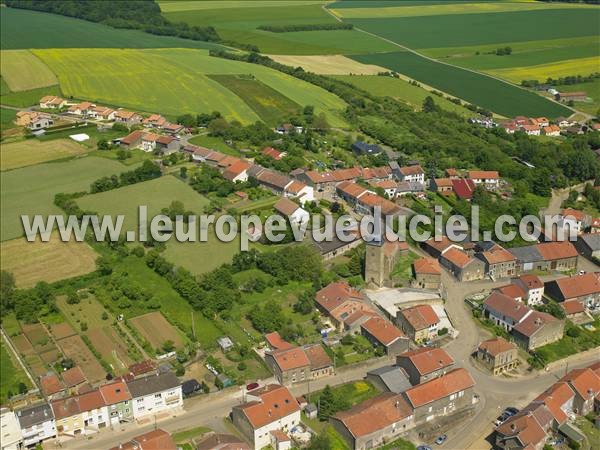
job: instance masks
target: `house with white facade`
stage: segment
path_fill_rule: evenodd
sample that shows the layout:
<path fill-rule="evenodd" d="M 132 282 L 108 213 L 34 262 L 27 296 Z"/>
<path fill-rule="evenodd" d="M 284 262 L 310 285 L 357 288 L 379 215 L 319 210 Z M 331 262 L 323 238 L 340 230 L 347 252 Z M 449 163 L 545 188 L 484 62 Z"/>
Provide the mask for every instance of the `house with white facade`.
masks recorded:
<path fill-rule="evenodd" d="M 286 387 L 276 384 L 270 384 L 261 388 L 248 392 L 244 403 L 234 406 L 231 413 L 233 424 L 250 440 L 252 447 L 257 450 L 269 445 L 271 441 L 271 432 L 277 430 L 287 433 L 300 423 L 301 417 L 301 409 L 296 399 Z"/>
<path fill-rule="evenodd" d="M 43 403 L 15 411 L 15 414 L 19 423 L 23 439 L 23 447 L 33 446 L 47 439 L 56 437 L 57 433 L 53 411 L 49 404 Z"/>
<path fill-rule="evenodd" d="M 16 415 L 12 410 L 3 407 L 0 411 L 0 450 L 16 450 L 20 449 L 23 441 L 23 437 L 21 431 Z"/>
<path fill-rule="evenodd" d="M 524 304 L 513 298 L 498 291 L 493 291 L 484 303 L 484 315 L 497 325 L 509 331 L 524 320 L 531 314 L 532 310 Z"/>
<path fill-rule="evenodd" d="M 303 224 L 307 222 L 310 218 L 310 214 L 305 210 L 292 201 L 286 198 L 282 198 L 274 205 L 274 209 L 282 215 L 288 217 L 290 223 L 299 224 Z"/>
<path fill-rule="evenodd" d="M 496 171 L 489 171 L 476 170 L 468 172 L 468 178 L 472 180 L 475 186 L 482 185 L 487 189 L 494 190 L 498 188 L 500 179 L 499 173 Z"/>
<path fill-rule="evenodd" d="M 423 183 L 425 182 L 425 173 L 420 165 L 416 165 L 401 167 L 399 170 L 399 175 L 400 181 Z"/>
<path fill-rule="evenodd" d="M 183 406 L 183 400 L 181 384 L 172 371 L 141 378 L 127 382 L 127 387 L 132 397 L 133 415 L 136 420 L 142 417 L 149 415 L 180 408 Z"/>

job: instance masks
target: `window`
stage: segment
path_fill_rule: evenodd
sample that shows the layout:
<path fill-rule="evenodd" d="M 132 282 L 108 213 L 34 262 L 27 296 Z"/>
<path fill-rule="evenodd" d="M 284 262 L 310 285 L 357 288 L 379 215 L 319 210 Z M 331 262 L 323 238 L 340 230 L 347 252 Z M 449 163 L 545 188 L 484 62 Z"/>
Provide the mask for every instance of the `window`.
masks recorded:
<path fill-rule="evenodd" d="M 143 398 L 139 398 L 141 399 L 137 399 L 136 401 L 138 404 L 143 402 Z"/>
<path fill-rule="evenodd" d="M 161 395 L 163 394 L 159 393 L 157 394 L 155 394 L 154 397 L 157 398 L 161 398 Z"/>

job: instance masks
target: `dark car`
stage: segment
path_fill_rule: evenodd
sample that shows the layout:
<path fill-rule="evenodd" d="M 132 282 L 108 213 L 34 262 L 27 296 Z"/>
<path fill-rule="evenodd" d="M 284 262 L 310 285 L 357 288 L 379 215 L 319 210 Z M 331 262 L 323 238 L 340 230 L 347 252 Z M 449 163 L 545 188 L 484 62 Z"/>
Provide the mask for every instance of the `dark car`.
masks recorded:
<path fill-rule="evenodd" d="M 447 435 L 446 434 L 439 436 L 435 441 L 435 443 L 438 445 L 442 445 L 447 439 Z"/>
<path fill-rule="evenodd" d="M 257 382 L 253 382 L 246 385 L 246 390 L 249 391 L 256 389 L 260 386 L 259 385 Z"/>
<path fill-rule="evenodd" d="M 514 407 L 507 407 L 504 412 L 509 415 L 512 416 L 516 415 L 519 411 L 520 410 Z"/>
<path fill-rule="evenodd" d="M 418 446 L 416 450 L 432 450 L 431 447 L 425 445 L 422 445 Z"/>

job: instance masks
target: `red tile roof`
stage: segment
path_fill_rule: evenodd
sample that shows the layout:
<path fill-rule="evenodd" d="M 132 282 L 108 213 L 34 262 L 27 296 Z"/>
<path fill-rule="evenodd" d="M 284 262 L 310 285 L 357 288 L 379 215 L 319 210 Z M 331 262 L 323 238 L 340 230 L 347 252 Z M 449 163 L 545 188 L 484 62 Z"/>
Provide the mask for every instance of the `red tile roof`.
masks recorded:
<path fill-rule="evenodd" d="M 144 132 L 140 130 L 135 130 L 137 131 L 134 131 L 128 135 L 121 139 L 121 143 L 123 143 L 127 145 L 131 145 L 142 139 L 145 133 Z"/>
<path fill-rule="evenodd" d="M 405 358 L 410 360 L 413 365 L 421 375 L 426 375 L 454 364 L 453 358 L 444 350 L 440 348 L 420 348 L 415 350 L 406 352 L 398 356 L 398 359 Z"/>
<path fill-rule="evenodd" d="M 52 374 L 47 375 L 40 378 L 40 383 L 42 391 L 46 396 L 50 396 L 63 390 L 64 386 L 62 382 L 56 374 L 52 372 Z"/>
<path fill-rule="evenodd" d="M 63 372 L 62 373 L 63 382 L 64 381 L 68 387 L 73 387 L 78 385 L 87 381 L 85 376 L 83 372 L 79 366 L 74 367 Z"/>
<path fill-rule="evenodd" d="M 90 411 L 104 407 L 106 404 L 99 390 L 94 390 L 78 396 L 79 407 L 81 412 Z"/>
<path fill-rule="evenodd" d="M 596 294 L 600 292 L 600 273 L 587 273 L 582 275 L 578 275 L 570 277 L 558 279 L 554 281 L 562 293 L 565 299 L 572 299 L 593 294 Z"/>
<path fill-rule="evenodd" d="M 147 373 L 155 371 L 157 367 L 155 363 L 151 360 L 146 360 L 130 365 L 128 369 L 134 376 L 138 376 Z"/>
<path fill-rule="evenodd" d="M 506 438 L 511 437 L 517 438 L 523 445 L 524 449 L 531 445 L 535 448 L 546 439 L 546 434 L 544 430 L 536 420 L 532 413 L 524 413 L 511 417 L 497 428 L 497 432 Z"/>
<path fill-rule="evenodd" d="M 474 170 L 468 172 L 468 177 L 471 179 L 498 179 L 500 174 L 496 171 L 488 171 Z"/>
<path fill-rule="evenodd" d="M 560 304 L 564 311 L 567 316 L 581 313 L 585 312 L 586 309 L 582 301 L 577 300 L 568 300 L 570 301 L 565 301 Z"/>
<path fill-rule="evenodd" d="M 425 304 L 426 305 L 417 305 L 404 309 L 399 312 L 414 329 L 418 331 L 430 327 L 440 322 L 439 318 L 433 308 L 429 305 Z"/>
<path fill-rule="evenodd" d="M 438 260 L 428 257 L 422 257 L 413 262 L 413 266 L 415 273 L 433 274 L 437 275 L 442 273 L 440 267 Z"/>
<path fill-rule="evenodd" d="M 262 401 L 253 401 L 234 407 L 242 410 L 246 416 L 251 425 L 256 429 L 278 420 L 300 410 L 297 401 L 286 387 L 273 384 L 271 384 L 247 393 L 251 396 L 259 397 Z"/>
<path fill-rule="evenodd" d="M 379 395 L 357 405 L 346 411 L 340 412 L 334 416 L 337 420 L 341 421 L 351 434 L 356 438 L 368 435 L 397 423 L 411 416 L 413 411 L 410 406 L 403 398 L 401 394 L 388 392 Z"/>
<path fill-rule="evenodd" d="M 520 322 L 531 310 L 525 305 L 497 291 L 493 291 L 488 298 L 484 301 L 484 305 L 486 308 L 490 308 L 496 312 L 510 318 L 515 322 Z"/>
<path fill-rule="evenodd" d="M 325 351 L 321 344 L 317 344 L 304 347 L 304 351 L 310 363 L 311 370 L 315 370 L 324 368 L 329 367 L 333 365 L 332 361 L 328 354 Z"/>
<path fill-rule="evenodd" d="M 109 450 L 176 450 L 176 446 L 170 434 L 164 430 L 158 429 L 159 430 L 154 430 L 135 437 L 129 441 L 112 448 Z"/>
<path fill-rule="evenodd" d="M 223 177 L 231 181 L 252 166 L 249 162 L 243 160 L 239 160 L 231 164 L 223 174 Z"/>
<path fill-rule="evenodd" d="M 505 262 L 517 261 L 514 255 L 499 245 L 495 244 L 490 250 L 482 252 L 481 255 L 486 261 L 490 265 L 494 264 L 507 263 Z"/>
<path fill-rule="evenodd" d="M 527 294 L 519 285 L 513 284 L 508 285 L 499 287 L 496 290 L 507 296 L 508 296 L 514 299 L 521 299 L 526 298 Z"/>
<path fill-rule="evenodd" d="M 533 310 L 524 320 L 516 325 L 514 329 L 525 336 L 530 337 L 547 324 L 558 321 L 559 320 L 551 315 L 546 313 Z"/>
<path fill-rule="evenodd" d="M 475 190 L 475 186 L 474 182 L 470 179 L 452 179 L 453 190 L 457 197 L 461 199 L 468 200 L 472 198 L 474 190 Z"/>
<path fill-rule="evenodd" d="M 465 267 L 472 259 L 466 253 L 459 249 L 455 247 L 451 247 L 442 253 L 442 257 L 447 260 L 455 266 L 459 268 Z"/>
<path fill-rule="evenodd" d="M 389 346 L 399 339 L 407 337 L 393 324 L 387 320 L 380 317 L 373 317 L 361 324 L 361 328 L 365 330 L 379 342 L 384 346 Z"/>
<path fill-rule="evenodd" d="M 121 402 L 129 400 L 132 398 L 127 388 L 126 384 L 122 381 L 118 381 L 106 385 L 100 386 L 99 390 L 102 395 L 106 405 L 112 405 Z"/>
<path fill-rule="evenodd" d="M 306 189 L 306 185 L 300 181 L 294 180 L 293 182 L 286 187 L 286 191 L 296 195 L 301 192 L 305 187 Z"/>
<path fill-rule="evenodd" d="M 454 244 L 448 237 L 442 235 L 441 240 L 437 241 L 433 238 L 430 239 L 425 242 L 425 244 L 441 253 L 442 252 Z"/>
<path fill-rule="evenodd" d="M 293 345 L 283 339 L 278 332 L 274 331 L 276 332 L 269 333 L 264 336 L 268 344 L 273 350 L 277 350 L 288 349 L 293 347 Z"/>
<path fill-rule="evenodd" d="M 81 412 L 79 405 L 79 403 L 76 399 L 76 397 L 67 397 L 67 398 L 55 400 L 51 402 L 51 406 L 55 417 L 55 419 L 59 420 L 65 418 L 73 416 Z"/>
<path fill-rule="evenodd" d="M 528 290 L 541 288 L 545 285 L 544 284 L 538 276 L 534 275 L 522 275 L 516 280 L 522 282 L 522 284 L 526 286 Z"/>
<path fill-rule="evenodd" d="M 402 167 L 399 169 L 401 174 L 405 176 L 414 175 L 424 174 L 424 172 L 421 166 L 417 164 L 417 165 L 410 166 L 406 166 Z"/>
<path fill-rule="evenodd" d="M 316 296 L 316 300 L 318 304 L 331 314 L 334 310 L 343 304 L 346 300 L 355 300 L 362 301 L 362 294 L 345 282 L 333 282 L 328 285 L 317 292 Z"/>
<path fill-rule="evenodd" d="M 515 345 L 507 341 L 502 337 L 498 337 L 484 341 L 479 344 L 479 348 L 486 351 L 490 355 L 495 357 L 501 353 L 515 349 L 517 349 Z"/>
<path fill-rule="evenodd" d="M 355 183 L 349 181 L 345 181 L 337 185 L 336 189 L 346 195 L 355 199 L 357 199 L 362 195 L 368 192 L 367 189 Z"/>
<path fill-rule="evenodd" d="M 548 261 L 560 259 L 571 258 L 577 257 L 578 253 L 572 243 L 567 241 L 560 242 L 548 242 L 539 244 L 536 246 L 539 253 L 540 253 L 544 260 Z"/>
<path fill-rule="evenodd" d="M 571 371 L 559 381 L 567 382 L 583 399 L 589 399 L 600 393 L 600 375 L 594 372 L 589 366 L 588 368 L 575 369 Z"/>
<path fill-rule="evenodd" d="M 276 160 L 280 160 L 282 157 L 282 152 L 281 152 L 277 150 L 272 147 L 267 147 L 263 149 L 261 153 L 266 156 L 268 156 Z"/>
<path fill-rule="evenodd" d="M 282 198 L 276 202 L 274 206 L 274 209 L 281 214 L 285 216 L 291 216 L 294 212 L 300 208 L 297 204 L 287 198 Z"/>
<path fill-rule="evenodd" d="M 574 393 L 567 383 L 563 382 L 557 382 L 537 397 L 534 401 L 543 402 L 551 412 L 555 420 L 560 424 L 567 422 L 568 416 L 561 407 L 574 398 Z"/>
<path fill-rule="evenodd" d="M 414 408 L 417 408 L 473 387 L 475 383 L 469 372 L 462 368 L 457 368 L 439 377 L 413 387 L 408 390 L 404 393 Z"/>
<path fill-rule="evenodd" d="M 299 368 L 308 367 L 310 366 L 310 362 L 306 354 L 302 348 L 298 347 L 292 347 L 286 349 L 276 350 L 271 353 L 274 360 L 281 371 L 286 371 Z"/>

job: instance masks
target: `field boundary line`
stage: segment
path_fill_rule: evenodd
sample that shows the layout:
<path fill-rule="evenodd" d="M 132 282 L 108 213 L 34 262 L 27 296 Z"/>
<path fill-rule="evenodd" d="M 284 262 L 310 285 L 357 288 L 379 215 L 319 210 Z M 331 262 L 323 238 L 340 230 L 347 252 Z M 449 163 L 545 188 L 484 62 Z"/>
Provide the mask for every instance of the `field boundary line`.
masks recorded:
<path fill-rule="evenodd" d="M 363 29 L 359 27 L 354 26 L 354 29 L 358 31 L 380 39 L 432 62 L 442 64 L 460 70 L 464 70 L 472 73 L 490 78 L 506 84 L 513 87 L 516 87 L 526 92 L 532 92 L 523 87 L 493 75 L 477 71 L 472 69 L 456 66 L 446 62 L 438 60 L 423 54 L 413 49 L 394 41 Z M 547 98 L 545 99 L 565 107 L 572 111 L 572 115 L 578 112 L 572 108 L 553 99 Z M 340 22 L 344 21 L 324 7 L 328 4 L 324 4 L 322 7 L 326 12 Z M 441 92 L 454 98 L 458 98 L 464 101 L 465 100 L 450 94 L 433 87 L 431 90 L 436 90 Z M 420 80 L 408 77 L 409 78 L 422 84 Z"/>
<path fill-rule="evenodd" d="M 0 326 L 0 332 L 9 349 L 17 360 L 19 364 L 31 382 L 32 386 L 39 389 L 39 387 L 35 381 L 27 366 L 22 360 L 21 356 L 19 354 L 16 350 L 11 341 L 8 337 L 4 329 Z"/>

